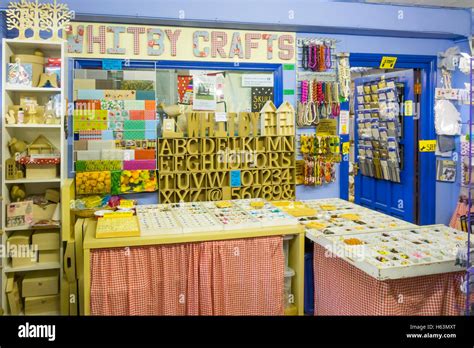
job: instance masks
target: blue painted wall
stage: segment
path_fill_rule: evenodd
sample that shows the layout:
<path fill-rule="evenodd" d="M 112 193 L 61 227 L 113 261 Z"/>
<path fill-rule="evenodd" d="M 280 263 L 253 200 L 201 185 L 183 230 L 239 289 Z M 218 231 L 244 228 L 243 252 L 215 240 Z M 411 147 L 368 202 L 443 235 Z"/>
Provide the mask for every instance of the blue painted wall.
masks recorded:
<path fill-rule="evenodd" d="M 171 25 L 218 26 L 243 27 L 256 29 L 289 30 L 299 31 L 298 36 L 326 36 L 338 39 L 338 52 L 435 55 L 454 44 L 453 39 L 470 36 L 472 23 L 472 12 L 467 10 L 435 9 L 426 8 L 334 2 L 325 0 L 261 0 L 257 2 L 252 0 L 235 0 L 223 2 L 216 0 L 203 0 L 191 2 L 187 0 L 136 0 L 132 3 L 127 1 L 107 0 L 96 1 L 90 0 L 65 0 L 75 12 L 78 20 L 123 21 L 133 21 L 145 23 L 166 23 Z M 446 223 L 454 208 L 459 190 L 459 185 L 437 183 L 437 222 Z M 339 197 L 339 182 L 318 188 L 310 188 L 298 187 L 297 194 L 299 198 Z M 284 71 L 285 88 L 296 87 L 296 77 L 293 71 Z M 465 77 L 455 73 L 453 84 L 458 87 L 464 81 Z M 285 100 L 295 102 L 295 96 L 285 96 Z"/>

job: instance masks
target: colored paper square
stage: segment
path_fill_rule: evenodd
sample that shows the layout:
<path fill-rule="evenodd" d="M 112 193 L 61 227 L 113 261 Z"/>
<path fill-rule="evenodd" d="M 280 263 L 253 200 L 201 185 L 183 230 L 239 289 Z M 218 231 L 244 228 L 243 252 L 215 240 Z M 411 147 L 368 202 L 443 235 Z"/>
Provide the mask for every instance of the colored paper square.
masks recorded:
<path fill-rule="evenodd" d="M 124 129 L 127 130 L 145 130 L 145 121 L 141 120 L 127 120 L 125 121 L 124 122 Z"/>
<path fill-rule="evenodd" d="M 155 91 L 136 90 L 136 100 L 155 100 Z"/>
<path fill-rule="evenodd" d="M 144 119 L 147 120 L 155 120 L 156 118 L 156 112 L 153 110 L 145 110 L 144 113 Z"/>
<path fill-rule="evenodd" d="M 154 100 L 145 100 L 145 110 L 154 111 L 156 110 L 156 101 Z"/>
<path fill-rule="evenodd" d="M 231 178 L 231 187 L 241 187 L 241 171 L 239 170 L 234 170 L 230 172 Z"/>
<path fill-rule="evenodd" d="M 144 110 L 130 110 L 129 113 L 130 120 L 144 120 Z"/>
<path fill-rule="evenodd" d="M 123 139 L 126 140 L 145 140 L 145 131 L 141 130 L 142 131 L 136 130 L 125 130 L 123 133 Z"/>
<path fill-rule="evenodd" d="M 144 135 L 145 137 L 145 139 L 157 139 L 157 131 L 155 130 L 146 130 Z"/>
<path fill-rule="evenodd" d="M 90 100 L 103 99 L 104 97 L 104 91 L 102 90 L 94 90 L 90 89 L 84 90 L 85 89 L 81 90 L 78 90 L 77 93 L 77 99 L 86 99 Z"/>
<path fill-rule="evenodd" d="M 114 140 L 113 133 L 113 131 L 109 129 L 108 130 L 102 131 L 102 140 Z"/>
<path fill-rule="evenodd" d="M 126 170 L 151 170 L 156 169 L 156 161 L 154 160 L 134 160 L 132 161 L 124 161 L 123 164 L 123 169 Z"/>
<path fill-rule="evenodd" d="M 136 149 L 135 152 L 135 159 L 138 160 L 153 160 L 156 158 L 156 154 L 155 150 L 151 149 Z"/>
<path fill-rule="evenodd" d="M 157 128 L 157 121 L 155 120 L 145 120 L 145 130 L 156 130 Z"/>
<path fill-rule="evenodd" d="M 145 101 L 143 100 L 124 100 L 124 109 L 127 110 L 144 110 L 145 108 Z"/>

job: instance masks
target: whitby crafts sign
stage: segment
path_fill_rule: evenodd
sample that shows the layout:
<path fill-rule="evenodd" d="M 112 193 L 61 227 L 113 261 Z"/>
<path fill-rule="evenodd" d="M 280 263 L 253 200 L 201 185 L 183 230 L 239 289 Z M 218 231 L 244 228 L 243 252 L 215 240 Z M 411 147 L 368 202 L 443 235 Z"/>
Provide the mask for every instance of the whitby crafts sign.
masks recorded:
<path fill-rule="evenodd" d="M 242 30 L 237 31 L 199 28 L 171 27 L 161 27 L 117 24 L 72 22 L 66 27 L 65 34 L 67 41 L 68 56 L 75 58 L 112 58 L 135 59 L 177 60 L 261 63 L 293 63 L 295 59 L 295 33 L 281 32 L 248 31 Z"/>

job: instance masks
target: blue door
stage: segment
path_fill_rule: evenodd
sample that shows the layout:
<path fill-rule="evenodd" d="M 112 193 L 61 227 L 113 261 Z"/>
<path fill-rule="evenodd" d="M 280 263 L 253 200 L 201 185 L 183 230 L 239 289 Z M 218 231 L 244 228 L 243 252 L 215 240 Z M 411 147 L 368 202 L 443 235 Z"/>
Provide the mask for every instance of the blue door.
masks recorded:
<path fill-rule="evenodd" d="M 405 113 L 405 106 L 415 99 L 414 88 L 414 70 L 405 70 L 377 76 L 373 75 L 356 79 L 355 84 L 355 135 L 354 133 L 356 159 L 359 169 L 355 179 L 355 202 L 361 205 L 410 222 L 415 222 L 416 192 L 416 141 L 415 127 L 413 116 L 408 107 Z M 380 176 L 380 165 L 378 169 L 379 174 L 367 173 L 362 174 L 361 157 L 366 164 L 366 157 L 360 155 L 358 150 L 362 148 L 362 152 L 369 138 L 359 132 L 360 127 L 366 128 L 363 122 L 357 120 L 361 112 L 368 112 L 366 105 L 357 102 L 362 100 L 361 87 L 378 83 L 382 77 L 386 81 L 393 81 L 397 87 L 396 91 L 401 93 L 397 97 L 399 108 L 398 122 L 400 127 L 397 132 L 399 136 L 397 140 L 397 152 L 399 163 L 399 177 L 395 180 L 388 180 Z M 377 155 L 384 149 L 376 150 Z M 390 154 L 390 149 L 383 154 Z M 376 146 L 380 146 L 378 140 Z"/>

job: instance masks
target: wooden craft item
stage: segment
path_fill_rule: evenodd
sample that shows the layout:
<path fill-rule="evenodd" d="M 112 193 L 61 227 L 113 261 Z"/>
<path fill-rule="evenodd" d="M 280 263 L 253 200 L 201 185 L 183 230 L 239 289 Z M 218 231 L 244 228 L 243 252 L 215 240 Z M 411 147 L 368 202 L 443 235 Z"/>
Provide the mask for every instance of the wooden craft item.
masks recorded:
<path fill-rule="evenodd" d="M 225 200 L 230 200 L 232 196 L 231 195 L 231 188 L 229 186 L 225 186 L 223 187 L 222 188 L 222 199 Z"/>
<path fill-rule="evenodd" d="M 209 138 L 202 138 L 201 141 L 201 154 L 205 155 L 212 154 L 215 152 L 216 147 L 215 143 L 215 139 Z"/>
<path fill-rule="evenodd" d="M 186 190 L 190 188 L 190 175 L 192 174 L 186 173 L 177 173 L 176 176 L 176 188 L 179 190 Z"/>
<path fill-rule="evenodd" d="M 161 188 L 159 192 L 160 198 L 160 203 L 162 204 L 167 203 L 171 203 L 175 202 L 174 194 L 175 192 L 174 190 L 162 189 Z"/>
<path fill-rule="evenodd" d="M 186 115 L 188 120 L 187 125 L 187 136 L 190 138 L 196 137 L 200 137 L 200 133 L 199 131 L 200 129 L 199 124 L 200 126 L 201 117 L 200 113 L 192 112 L 194 113 L 187 113 Z"/>
<path fill-rule="evenodd" d="M 286 168 L 287 167 L 295 167 L 295 156 L 294 152 L 290 152 L 292 153 L 281 153 L 280 156 L 280 167 Z"/>
<path fill-rule="evenodd" d="M 208 136 L 209 137 L 214 137 L 214 130 L 215 126 L 214 117 L 214 113 L 209 113 L 203 112 L 201 113 L 200 114 L 201 118 L 200 125 L 200 136 L 204 138 L 204 137 Z"/>
<path fill-rule="evenodd" d="M 269 169 L 265 169 L 260 171 L 261 175 L 261 181 L 262 185 L 268 185 L 272 183 L 272 171 Z"/>
<path fill-rule="evenodd" d="M 260 117 L 260 113 L 258 112 L 251 112 L 250 115 L 251 126 L 252 134 L 255 138 L 256 137 L 259 135 Z"/>
<path fill-rule="evenodd" d="M 186 156 L 182 155 L 177 155 L 179 156 L 174 156 L 174 169 L 173 167 L 174 172 L 186 171 L 187 170 L 186 165 Z"/>
<path fill-rule="evenodd" d="M 160 191 L 163 190 L 170 190 L 175 189 L 175 176 L 172 174 L 165 174 L 159 173 L 159 187 Z"/>
<path fill-rule="evenodd" d="M 236 113 L 232 112 L 228 112 L 227 115 L 227 124 L 228 136 L 231 137 L 235 137 L 235 126 L 236 128 L 235 122 L 237 115 Z"/>
<path fill-rule="evenodd" d="M 282 194 L 282 190 L 281 186 L 277 185 L 274 185 L 273 188 L 272 196 L 272 200 L 275 201 L 281 200 Z"/>
<path fill-rule="evenodd" d="M 205 201 L 207 196 L 207 193 L 206 189 L 191 189 L 190 192 L 190 201 L 193 202 L 201 201 Z"/>
<path fill-rule="evenodd" d="M 174 141 L 173 154 L 182 156 L 186 155 L 187 151 L 187 140 L 183 138 L 179 138 L 172 140 Z"/>
<path fill-rule="evenodd" d="M 227 123 L 223 121 L 219 121 L 221 122 L 215 122 L 214 135 L 216 137 L 223 137 L 221 138 L 227 137 L 227 131 L 226 127 Z"/>
<path fill-rule="evenodd" d="M 206 173 L 207 177 L 207 187 L 210 188 L 222 187 L 230 184 L 229 173 L 228 171 L 224 171 L 220 172 L 212 172 Z"/>
<path fill-rule="evenodd" d="M 132 215 L 133 216 L 128 216 L 106 217 L 100 218 L 97 223 L 96 232 L 95 238 L 103 238 L 126 237 L 135 237 L 140 236 L 140 231 L 138 223 L 137 217 Z"/>
<path fill-rule="evenodd" d="M 287 137 L 282 137 L 282 145 L 281 150 L 284 152 L 294 152 L 295 150 L 295 146 L 294 137 L 292 136 L 285 136 Z"/>
<path fill-rule="evenodd" d="M 214 155 L 206 154 L 201 156 L 201 170 L 208 171 L 215 171 L 215 167 L 214 163 L 215 159 Z"/>
<path fill-rule="evenodd" d="M 238 136 L 241 137 L 245 137 L 249 136 L 251 131 L 250 124 L 250 113 L 245 112 L 241 112 L 239 113 L 238 126 Z"/>
<path fill-rule="evenodd" d="M 159 144 L 159 148 L 158 152 L 160 156 L 165 156 L 173 155 L 174 151 L 174 140 L 168 139 L 160 139 Z"/>
<path fill-rule="evenodd" d="M 161 173 L 168 173 L 173 171 L 175 158 L 174 156 L 160 156 L 158 159 L 158 168 Z"/>
<path fill-rule="evenodd" d="M 282 148 L 281 146 L 282 144 L 282 137 L 272 136 L 267 136 L 265 142 L 266 140 L 265 148 L 267 152 L 280 152 Z"/>
<path fill-rule="evenodd" d="M 254 177 L 253 172 L 251 171 L 242 171 L 241 174 L 241 182 L 242 186 L 251 186 L 253 185 Z"/>
<path fill-rule="evenodd" d="M 197 138 L 189 138 L 187 141 L 186 148 L 188 156 L 189 155 L 196 155 L 200 154 L 201 144 L 201 139 Z"/>
<path fill-rule="evenodd" d="M 207 185 L 207 174 L 202 172 L 194 172 L 190 174 L 190 182 L 191 188 L 198 189 L 205 188 Z"/>
<path fill-rule="evenodd" d="M 222 200 L 222 190 L 218 188 L 213 188 L 215 189 L 211 189 L 207 190 L 207 199 L 210 201 L 218 201 Z"/>

